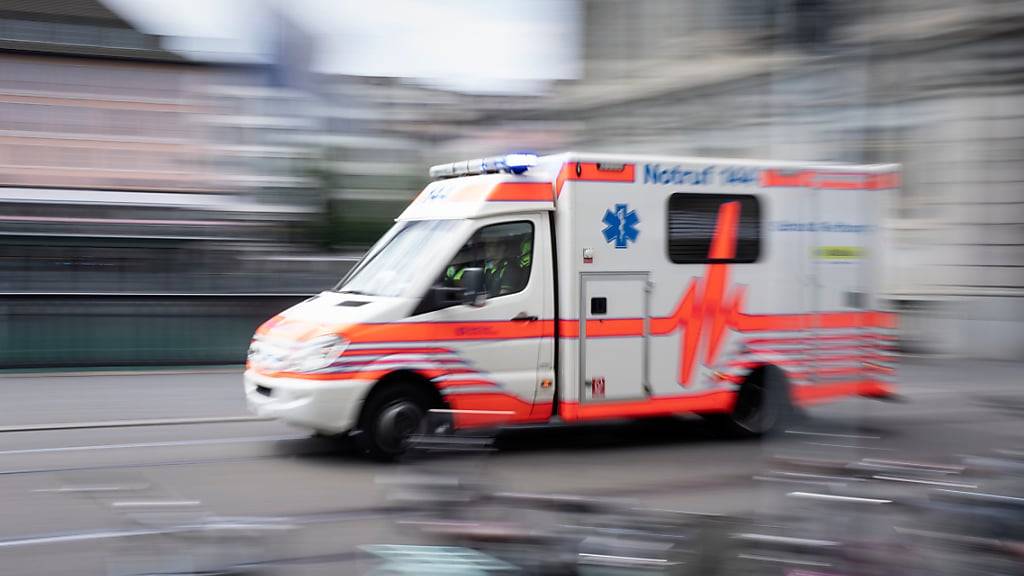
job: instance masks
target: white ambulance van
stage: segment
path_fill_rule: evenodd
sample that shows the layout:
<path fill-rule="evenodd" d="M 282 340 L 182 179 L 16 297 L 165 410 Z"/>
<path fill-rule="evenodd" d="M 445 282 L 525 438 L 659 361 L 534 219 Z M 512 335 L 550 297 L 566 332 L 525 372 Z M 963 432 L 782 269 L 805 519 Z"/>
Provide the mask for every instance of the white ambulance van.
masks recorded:
<path fill-rule="evenodd" d="M 566 423 L 697 413 L 729 422 L 736 430 L 756 435 L 770 430 L 790 407 L 846 396 L 891 396 L 895 317 L 878 302 L 880 222 L 887 195 L 899 185 L 899 166 L 820 164 L 767 161 L 568 153 L 541 157 L 519 154 L 434 166 L 431 182 L 401 215 L 394 226 L 333 290 L 325 291 L 265 322 L 252 339 L 244 380 L 249 410 L 325 434 L 350 433 L 373 455 L 385 458 L 400 453 L 407 437 L 425 426 L 427 413 L 448 414 L 454 428 L 553 422 Z"/>

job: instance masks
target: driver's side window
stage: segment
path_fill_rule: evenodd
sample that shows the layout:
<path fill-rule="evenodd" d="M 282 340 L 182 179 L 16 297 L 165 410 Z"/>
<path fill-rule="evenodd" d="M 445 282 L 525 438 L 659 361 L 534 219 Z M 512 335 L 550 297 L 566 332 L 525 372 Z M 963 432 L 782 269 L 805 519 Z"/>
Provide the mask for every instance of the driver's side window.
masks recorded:
<path fill-rule="evenodd" d="M 462 288 L 462 278 L 466 270 L 476 268 L 483 270 L 483 285 L 488 299 L 521 292 L 528 284 L 532 267 L 533 237 L 533 224 L 528 221 L 516 221 L 485 226 L 477 230 L 443 270 L 441 276 L 434 284 L 450 288 Z M 446 305 L 435 304 L 426 309 L 420 308 L 419 313 L 442 308 Z"/>

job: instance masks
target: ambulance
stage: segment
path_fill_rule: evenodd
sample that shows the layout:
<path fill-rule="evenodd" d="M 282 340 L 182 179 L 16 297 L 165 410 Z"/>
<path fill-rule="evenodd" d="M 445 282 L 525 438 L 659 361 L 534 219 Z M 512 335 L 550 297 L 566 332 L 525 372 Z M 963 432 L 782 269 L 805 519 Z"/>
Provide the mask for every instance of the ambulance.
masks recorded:
<path fill-rule="evenodd" d="M 387 459 L 402 453 L 408 438 L 445 414 L 443 427 L 459 428 L 590 422 L 698 413 L 747 435 L 772 431 L 793 407 L 848 396 L 886 398 L 893 394 L 895 315 L 883 310 L 879 295 L 882 214 L 900 179 L 898 165 L 843 165 L 749 160 L 567 153 L 547 156 L 517 154 L 438 165 L 430 169 L 432 181 L 338 285 L 286 310 L 261 325 L 252 339 L 243 382 L 250 411 L 324 434 L 350 434 L 371 455 Z"/>

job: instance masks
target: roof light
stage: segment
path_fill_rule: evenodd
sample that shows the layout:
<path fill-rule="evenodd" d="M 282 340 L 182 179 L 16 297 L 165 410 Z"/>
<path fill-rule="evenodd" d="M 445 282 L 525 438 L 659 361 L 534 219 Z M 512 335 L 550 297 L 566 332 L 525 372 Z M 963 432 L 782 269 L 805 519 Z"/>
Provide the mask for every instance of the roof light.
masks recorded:
<path fill-rule="evenodd" d="M 503 172 L 508 172 L 514 174 L 522 174 L 532 167 L 536 166 L 538 157 L 534 154 L 522 153 L 514 153 L 501 156 L 483 158 L 438 165 L 431 167 L 429 173 L 431 179 L 439 179 L 470 175 Z"/>
<path fill-rule="evenodd" d="M 532 167 L 536 166 L 537 162 L 537 156 L 533 154 L 517 153 L 519 154 L 509 154 L 505 156 L 505 167 L 511 172 L 515 174 L 519 174 L 523 173 Z"/>

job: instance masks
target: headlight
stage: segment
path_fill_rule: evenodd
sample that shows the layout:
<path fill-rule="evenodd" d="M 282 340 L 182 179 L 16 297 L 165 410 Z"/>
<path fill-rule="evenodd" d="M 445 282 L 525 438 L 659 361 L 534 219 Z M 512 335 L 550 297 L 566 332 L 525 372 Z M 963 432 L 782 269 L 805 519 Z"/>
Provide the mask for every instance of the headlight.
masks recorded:
<path fill-rule="evenodd" d="M 292 365 L 293 370 L 300 372 L 311 372 L 329 367 L 345 350 L 350 342 L 337 336 L 332 335 L 312 340 L 296 350 Z"/>

